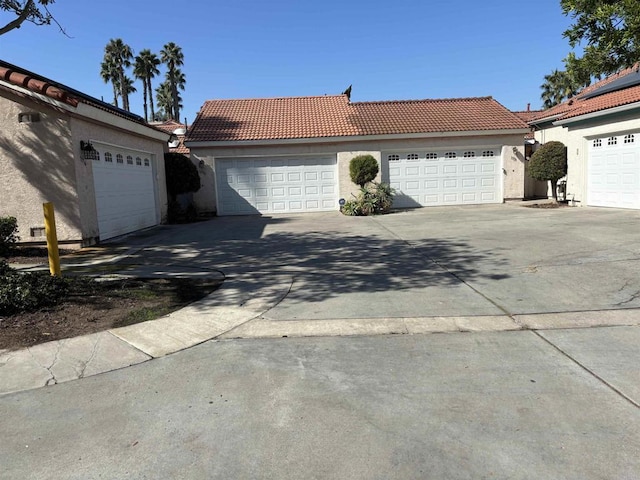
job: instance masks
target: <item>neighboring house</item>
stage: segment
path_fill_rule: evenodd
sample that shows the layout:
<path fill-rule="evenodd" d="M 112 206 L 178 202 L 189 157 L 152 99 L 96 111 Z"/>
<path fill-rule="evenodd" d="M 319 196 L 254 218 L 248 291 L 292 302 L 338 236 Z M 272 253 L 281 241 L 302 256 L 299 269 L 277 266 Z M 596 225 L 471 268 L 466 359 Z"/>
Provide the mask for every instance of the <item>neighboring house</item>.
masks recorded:
<path fill-rule="evenodd" d="M 640 209 L 640 72 L 634 67 L 622 71 L 588 87 L 571 99 L 542 112 L 529 122 L 536 129 L 535 138 L 541 144 L 554 140 L 562 142 L 567 146 L 568 170 L 566 181 L 566 197 L 572 204 L 579 205 Z"/>
<path fill-rule="evenodd" d="M 48 201 L 54 203 L 58 239 L 62 242 L 79 242 L 86 245 L 161 223 L 166 216 L 167 202 L 163 156 L 169 135 L 146 124 L 142 118 L 46 78 L 0 60 L 0 121 L 3 129 L 0 135 L 0 215 L 17 217 L 21 241 L 45 242 L 44 222 L 42 204 Z"/>
<path fill-rule="evenodd" d="M 349 162 L 355 155 L 372 154 L 380 164 L 379 181 L 390 183 L 397 193 L 394 203 L 395 208 L 445 205 L 501 203 L 506 199 L 522 199 L 525 195 L 525 165 L 523 137 L 530 130 L 526 123 L 490 97 L 454 99 L 350 103 L 346 95 L 330 96 L 206 101 L 189 130 L 185 141 L 193 159 L 210 168 L 215 177 L 204 190 L 209 192 L 207 199 L 202 192 L 196 201 L 200 210 L 215 210 L 221 215 L 339 210 L 339 199 L 348 199 L 359 190 L 349 178 Z"/>
<path fill-rule="evenodd" d="M 186 125 L 180 123 L 173 120 L 168 120 L 163 122 L 150 122 L 150 125 L 169 134 L 170 138 L 168 144 L 169 152 L 182 154 L 189 157 L 190 150 L 184 145 L 184 141 L 187 129 Z"/>

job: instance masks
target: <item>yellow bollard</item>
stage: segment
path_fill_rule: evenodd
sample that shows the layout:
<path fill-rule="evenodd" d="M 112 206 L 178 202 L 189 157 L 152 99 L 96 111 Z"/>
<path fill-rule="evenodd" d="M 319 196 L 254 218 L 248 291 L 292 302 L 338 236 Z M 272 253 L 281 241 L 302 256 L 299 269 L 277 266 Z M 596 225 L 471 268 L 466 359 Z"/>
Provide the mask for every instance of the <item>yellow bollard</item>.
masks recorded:
<path fill-rule="evenodd" d="M 54 207 L 52 203 L 48 202 L 43 204 L 44 215 L 47 244 L 48 255 L 50 272 L 52 276 L 61 276 L 61 271 L 57 235 L 55 221 Z"/>

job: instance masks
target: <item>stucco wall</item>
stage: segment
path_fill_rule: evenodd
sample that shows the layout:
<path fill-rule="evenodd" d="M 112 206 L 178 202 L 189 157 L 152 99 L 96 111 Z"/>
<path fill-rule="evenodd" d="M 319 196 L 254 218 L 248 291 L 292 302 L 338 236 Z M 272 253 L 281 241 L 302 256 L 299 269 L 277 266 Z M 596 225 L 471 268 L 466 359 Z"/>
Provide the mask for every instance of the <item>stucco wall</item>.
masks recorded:
<path fill-rule="evenodd" d="M 542 144 L 552 140 L 564 143 L 567 147 L 567 160 L 568 164 L 567 183 L 567 200 L 573 200 L 576 206 L 586 206 L 588 201 L 587 193 L 588 158 L 589 142 L 593 138 L 614 135 L 620 135 L 633 132 L 640 132 L 640 114 L 629 113 L 624 115 L 602 117 L 579 123 L 571 124 L 564 126 L 555 126 L 535 132 L 535 138 Z"/>
<path fill-rule="evenodd" d="M 388 183 L 388 169 L 383 156 L 384 152 L 450 147 L 461 148 L 500 148 L 501 152 L 503 172 L 503 199 L 522 199 L 524 195 L 525 162 L 524 153 L 524 134 L 510 134 L 506 135 L 461 136 L 447 136 L 428 138 L 398 139 L 377 139 L 337 142 L 313 143 L 272 143 L 257 145 L 210 147 L 198 147 L 190 146 L 192 158 L 204 161 L 207 166 L 215 169 L 215 158 L 291 155 L 315 155 L 322 156 L 331 155 L 336 156 L 338 164 L 338 185 L 340 197 L 347 199 L 357 191 L 357 186 L 350 181 L 348 166 L 350 159 L 359 154 L 371 154 L 381 163 L 381 169 L 378 180 Z M 208 209 L 215 210 L 215 192 L 212 196 L 199 191 L 196 201 L 199 209 Z M 215 186 L 215 179 L 210 185 Z"/>
<path fill-rule="evenodd" d="M 0 94 L 0 160 L 0 216 L 15 216 L 18 222 L 20 241 L 46 241 L 44 236 L 31 237 L 30 229 L 44 227 L 42 203 L 52 202 L 55 208 L 57 233 L 60 241 L 77 241 L 82 238 L 78 194 L 76 188 L 76 164 L 72 147 L 69 119 L 68 115 L 26 100 L 18 102 L 4 94 Z M 41 121 L 33 123 L 19 123 L 18 115 L 25 112 L 38 112 Z"/>

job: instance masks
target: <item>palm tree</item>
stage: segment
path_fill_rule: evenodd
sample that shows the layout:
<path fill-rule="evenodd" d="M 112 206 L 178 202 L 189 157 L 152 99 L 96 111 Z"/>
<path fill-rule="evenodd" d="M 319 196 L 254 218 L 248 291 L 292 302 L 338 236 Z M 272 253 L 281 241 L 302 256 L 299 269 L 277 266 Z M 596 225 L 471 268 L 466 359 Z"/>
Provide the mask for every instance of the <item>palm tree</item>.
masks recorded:
<path fill-rule="evenodd" d="M 100 74 L 105 83 L 112 82 L 113 92 L 113 106 L 119 107 L 118 103 L 118 99 L 120 95 L 119 82 L 119 75 L 115 63 L 111 57 L 106 54 L 103 61 L 101 64 L 101 70 Z"/>
<path fill-rule="evenodd" d="M 161 51 L 161 60 L 167 67 L 166 79 L 169 83 L 170 87 L 172 102 L 171 116 L 174 120 L 179 121 L 180 107 L 180 100 L 178 92 L 178 88 L 184 89 L 185 80 L 183 74 L 181 75 L 178 68 L 183 65 L 184 57 L 182 49 L 173 42 L 166 43 Z M 182 82 L 180 87 L 179 83 L 180 79 Z"/>
<path fill-rule="evenodd" d="M 166 120 L 169 118 L 173 118 L 172 114 L 173 105 L 173 101 L 171 93 L 171 87 L 167 80 L 158 86 L 156 90 L 156 97 L 158 109 L 157 115 L 153 117 L 153 120 L 161 119 Z"/>
<path fill-rule="evenodd" d="M 126 85 L 125 80 L 125 68 L 131 66 L 131 60 L 133 57 L 133 50 L 119 38 L 117 39 L 111 39 L 105 48 L 105 62 L 110 61 L 114 63 L 118 73 L 118 82 L 120 86 Z M 120 88 L 120 94 L 122 98 L 123 108 L 129 112 L 129 102 L 127 88 Z"/>
<path fill-rule="evenodd" d="M 135 59 L 134 68 L 134 73 L 135 77 L 141 80 L 143 84 L 144 114 L 145 121 L 148 121 L 147 108 L 147 100 L 149 97 L 151 110 L 151 118 L 153 119 L 155 115 L 153 99 L 153 93 L 151 81 L 159 72 L 158 66 L 160 65 L 160 61 L 157 56 L 148 49 L 143 49 Z"/>
<path fill-rule="evenodd" d="M 577 94 L 582 86 L 575 80 L 573 76 L 566 71 L 556 70 L 544 77 L 544 82 L 541 86 L 542 91 L 541 98 L 543 101 L 543 108 L 546 109 L 550 108 Z"/>

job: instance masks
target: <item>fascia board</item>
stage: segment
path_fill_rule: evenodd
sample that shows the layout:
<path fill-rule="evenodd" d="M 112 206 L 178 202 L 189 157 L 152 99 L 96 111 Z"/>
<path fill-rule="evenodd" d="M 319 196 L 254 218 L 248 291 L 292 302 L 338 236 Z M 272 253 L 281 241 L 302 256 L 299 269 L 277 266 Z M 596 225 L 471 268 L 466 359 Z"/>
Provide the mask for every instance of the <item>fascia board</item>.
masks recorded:
<path fill-rule="evenodd" d="M 591 119 L 598 118 L 619 113 L 623 113 L 632 110 L 640 108 L 640 102 L 636 102 L 629 104 L 607 109 L 578 116 L 559 120 L 552 124 L 556 126 L 561 126 L 579 122 Z"/>

